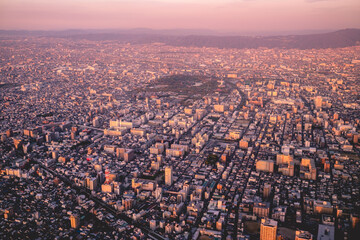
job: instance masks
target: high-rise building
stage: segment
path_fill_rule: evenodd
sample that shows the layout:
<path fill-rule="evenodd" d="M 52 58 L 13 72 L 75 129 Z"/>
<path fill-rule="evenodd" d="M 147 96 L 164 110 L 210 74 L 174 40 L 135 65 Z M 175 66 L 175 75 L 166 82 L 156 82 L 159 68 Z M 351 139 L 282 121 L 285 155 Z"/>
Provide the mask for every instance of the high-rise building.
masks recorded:
<path fill-rule="evenodd" d="M 270 208 L 270 204 L 267 202 L 261 202 L 257 203 L 254 203 L 253 212 L 253 214 L 259 217 L 268 217 L 269 215 Z"/>
<path fill-rule="evenodd" d="M 70 216 L 71 228 L 73 228 L 77 229 L 80 225 L 80 219 L 78 215 L 72 215 Z"/>
<path fill-rule="evenodd" d="M 319 224 L 318 229 L 317 240 L 334 240 L 335 238 L 335 227 L 331 225 Z"/>
<path fill-rule="evenodd" d="M 9 209 L 5 209 L 4 213 L 4 217 L 5 219 L 9 219 L 12 218 L 12 217 L 14 214 L 13 208 L 7 208 Z"/>
<path fill-rule="evenodd" d="M 93 120 L 93 127 L 100 127 L 100 121 L 99 117 L 95 117 Z"/>
<path fill-rule="evenodd" d="M 302 158 L 300 165 L 300 178 L 305 179 L 316 180 L 317 175 L 316 170 L 314 159 Z"/>
<path fill-rule="evenodd" d="M 264 186 L 263 192 L 263 196 L 264 198 L 268 198 L 270 196 L 271 190 L 271 184 L 265 183 Z"/>
<path fill-rule="evenodd" d="M 106 193 L 110 193 L 113 192 L 113 185 L 111 184 L 102 184 L 101 187 L 102 192 Z"/>
<path fill-rule="evenodd" d="M 260 240 L 276 240 L 277 232 L 277 221 L 276 221 L 272 219 L 267 219 L 263 218 L 261 221 L 260 234 Z"/>
<path fill-rule="evenodd" d="M 119 158 L 123 159 L 125 161 L 129 161 L 133 160 L 134 156 L 134 150 L 132 149 L 120 148 L 116 148 L 116 156 Z"/>
<path fill-rule="evenodd" d="M 98 182 L 98 178 L 94 177 L 90 179 L 89 180 L 89 189 L 91 190 L 95 190 L 97 188 Z"/>
<path fill-rule="evenodd" d="M 172 185 L 173 181 L 173 171 L 172 166 L 169 166 L 165 168 L 165 184 L 168 185 Z"/>
<path fill-rule="evenodd" d="M 359 136 L 360 134 L 357 133 L 353 135 L 353 143 L 358 143 L 359 141 Z"/>
<path fill-rule="evenodd" d="M 316 96 L 314 100 L 315 108 L 321 108 L 322 106 L 322 97 L 320 96 Z"/>
<path fill-rule="evenodd" d="M 156 220 L 152 219 L 154 220 L 150 220 L 150 229 L 154 230 L 152 231 L 156 230 L 157 227 Z"/>
<path fill-rule="evenodd" d="M 155 191 L 155 198 L 159 200 L 160 201 L 161 201 L 162 195 L 162 188 L 161 187 L 157 187 Z"/>
<path fill-rule="evenodd" d="M 360 217 L 359 214 L 355 213 L 351 213 L 350 217 L 352 228 L 354 229 L 358 227 L 360 221 Z"/>
<path fill-rule="evenodd" d="M 273 172 L 274 166 L 274 162 L 270 160 L 258 160 L 256 163 L 256 170 L 258 171 Z"/>

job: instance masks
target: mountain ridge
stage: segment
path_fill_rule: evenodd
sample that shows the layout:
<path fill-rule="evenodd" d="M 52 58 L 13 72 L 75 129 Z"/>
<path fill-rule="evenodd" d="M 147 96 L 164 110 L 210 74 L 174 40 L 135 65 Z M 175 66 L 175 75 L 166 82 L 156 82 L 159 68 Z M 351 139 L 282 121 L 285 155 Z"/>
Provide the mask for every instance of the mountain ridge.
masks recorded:
<path fill-rule="evenodd" d="M 360 29 L 349 28 L 332 32 L 312 34 L 298 35 L 259 36 L 227 36 L 190 34 L 186 35 L 176 35 L 170 30 L 161 33 L 150 29 L 118 30 L 109 31 L 103 30 L 94 31 L 90 30 L 75 30 L 53 31 L 18 31 L 0 30 L 0 36 L 8 35 L 23 36 L 36 36 L 47 37 L 64 38 L 74 40 L 80 40 L 84 39 L 94 41 L 98 41 L 111 40 L 134 44 L 161 43 L 174 46 L 197 47 L 232 48 L 240 49 L 247 48 L 260 48 L 309 49 L 338 48 L 360 45 Z"/>

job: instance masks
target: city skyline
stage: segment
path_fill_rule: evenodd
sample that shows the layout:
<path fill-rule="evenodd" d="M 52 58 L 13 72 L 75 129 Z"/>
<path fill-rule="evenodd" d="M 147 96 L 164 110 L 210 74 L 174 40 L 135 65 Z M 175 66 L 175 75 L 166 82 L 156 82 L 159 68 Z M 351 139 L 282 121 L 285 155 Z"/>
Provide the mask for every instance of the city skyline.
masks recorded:
<path fill-rule="evenodd" d="M 0 207 L 0 238 L 7 239 L 90 238 L 113 239 L 163 239 L 195 240 L 224 238 L 233 240 L 292 239 L 355 239 L 359 234 L 359 215 L 360 105 L 359 92 L 360 46 L 313 48 L 229 48 L 178 46 L 162 43 L 149 43 L 135 44 L 114 40 L 92 40 L 77 38 L 66 38 L 6 31 L 0 34 L 2 58 L 0 66 L 0 193 L 3 197 Z"/>

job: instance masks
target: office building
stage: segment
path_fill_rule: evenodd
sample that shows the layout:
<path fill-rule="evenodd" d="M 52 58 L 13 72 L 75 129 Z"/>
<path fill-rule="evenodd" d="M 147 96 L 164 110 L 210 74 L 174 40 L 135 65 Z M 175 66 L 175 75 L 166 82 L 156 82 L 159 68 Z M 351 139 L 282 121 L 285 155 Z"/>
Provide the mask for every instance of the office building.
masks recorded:
<path fill-rule="evenodd" d="M 316 96 L 314 100 L 315 108 L 321 108 L 322 106 L 322 97 L 320 96 Z"/>
<path fill-rule="evenodd" d="M 260 240 L 276 240 L 277 232 L 277 221 L 271 219 L 267 219 L 263 218 L 261 221 L 260 234 Z"/>
<path fill-rule="evenodd" d="M 77 229 L 78 227 L 79 229 L 80 223 L 80 219 L 78 215 L 72 215 L 70 216 L 71 228 Z"/>
<path fill-rule="evenodd" d="M 318 228 L 318 233 L 317 240 L 334 240 L 335 238 L 335 227 L 330 225 L 320 224 Z"/>
<path fill-rule="evenodd" d="M 262 202 L 258 203 L 255 203 L 253 209 L 253 214 L 259 217 L 268 217 L 269 215 L 270 208 L 270 204 L 267 202 Z"/>
<path fill-rule="evenodd" d="M 256 170 L 259 171 L 269 172 L 273 172 L 274 166 L 274 162 L 272 161 L 264 160 L 260 160 L 256 162 Z"/>
<path fill-rule="evenodd" d="M 270 196 L 271 190 L 271 184 L 265 183 L 264 186 L 263 192 L 263 196 L 264 198 L 268 198 Z"/>
<path fill-rule="evenodd" d="M 172 185 L 173 181 L 173 171 L 172 166 L 169 166 L 165 168 L 165 184 L 169 186 Z"/>

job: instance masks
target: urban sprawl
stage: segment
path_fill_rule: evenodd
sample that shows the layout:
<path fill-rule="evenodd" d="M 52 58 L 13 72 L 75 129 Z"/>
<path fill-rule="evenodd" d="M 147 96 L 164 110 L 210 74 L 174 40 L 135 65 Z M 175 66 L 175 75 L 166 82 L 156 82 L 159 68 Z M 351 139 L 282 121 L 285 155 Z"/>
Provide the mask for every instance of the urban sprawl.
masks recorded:
<path fill-rule="evenodd" d="M 7 239 L 262 239 L 355 239 L 359 237 L 360 189 L 359 176 L 360 166 L 360 46 L 331 49 L 228 49 L 170 46 L 159 43 L 134 45 L 112 41 L 91 41 L 44 37 L 18 37 L 0 39 L 0 239 Z"/>

